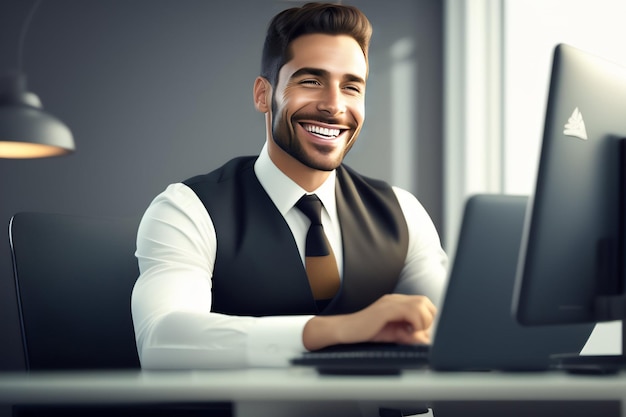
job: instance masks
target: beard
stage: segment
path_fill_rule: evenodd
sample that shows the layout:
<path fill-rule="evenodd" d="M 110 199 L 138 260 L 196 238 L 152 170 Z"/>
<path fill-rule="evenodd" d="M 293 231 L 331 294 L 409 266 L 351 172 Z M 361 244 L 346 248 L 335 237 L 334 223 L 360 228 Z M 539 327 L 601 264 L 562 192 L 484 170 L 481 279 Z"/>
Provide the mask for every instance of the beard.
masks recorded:
<path fill-rule="evenodd" d="M 356 139 L 357 133 L 353 134 L 338 157 L 331 158 L 325 157 L 336 151 L 336 146 L 313 145 L 315 149 L 315 153 L 308 151 L 304 147 L 298 138 L 294 127 L 297 122 L 295 122 L 284 115 L 278 115 L 274 99 L 272 102 L 272 137 L 274 142 L 285 152 L 305 166 L 316 170 L 325 171 L 331 171 L 340 166 Z M 315 119 L 329 123 L 333 122 L 330 120 L 321 120 L 319 115 L 313 116 L 308 115 L 304 118 L 311 119 Z"/>

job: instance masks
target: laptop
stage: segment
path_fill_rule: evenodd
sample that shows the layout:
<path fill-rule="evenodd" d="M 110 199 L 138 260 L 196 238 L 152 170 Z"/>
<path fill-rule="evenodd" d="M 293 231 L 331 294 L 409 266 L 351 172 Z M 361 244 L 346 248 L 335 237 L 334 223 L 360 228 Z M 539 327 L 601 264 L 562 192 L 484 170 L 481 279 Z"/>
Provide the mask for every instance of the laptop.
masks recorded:
<path fill-rule="evenodd" d="M 455 258 L 448 277 L 447 287 L 434 328 L 432 345 L 410 346 L 371 343 L 335 346 L 312 352 L 306 352 L 291 361 L 295 365 L 313 366 L 322 374 L 394 374 L 406 369 L 425 368 L 441 371 L 541 371 L 549 369 L 556 364 L 552 356 L 567 353 L 580 352 L 593 330 L 593 324 L 538 327 L 524 327 L 516 322 L 511 311 L 513 289 L 528 198 L 521 196 L 480 194 L 472 196 L 466 201 Z"/>

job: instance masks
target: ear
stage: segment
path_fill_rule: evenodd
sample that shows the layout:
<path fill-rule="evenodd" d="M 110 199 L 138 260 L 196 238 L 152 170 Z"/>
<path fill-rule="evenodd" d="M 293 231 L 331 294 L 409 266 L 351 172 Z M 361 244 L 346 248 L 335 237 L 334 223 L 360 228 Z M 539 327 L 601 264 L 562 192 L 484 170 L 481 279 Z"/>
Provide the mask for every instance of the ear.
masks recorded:
<path fill-rule="evenodd" d="M 255 79 L 254 86 L 253 95 L 255 107 L 259 112 L 264 113 L 268 113 L 271 108 L 271 94 L 272 90 L 271 86 L 269 82 L 266 78 L 260 76 Z"/>

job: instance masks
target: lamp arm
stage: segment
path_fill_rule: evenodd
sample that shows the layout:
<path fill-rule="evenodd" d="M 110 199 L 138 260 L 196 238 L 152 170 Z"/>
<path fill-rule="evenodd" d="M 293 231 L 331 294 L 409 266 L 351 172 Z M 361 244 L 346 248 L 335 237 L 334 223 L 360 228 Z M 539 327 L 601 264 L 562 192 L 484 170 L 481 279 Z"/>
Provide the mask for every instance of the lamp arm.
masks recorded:
<path fill-rule="evenodd" d="M 25 39 L 32 20 L 35 13 L 39 7 L 42 0 L 35 0 L 35 1 L 30 9 L 28 14 L 23 22 L 18 41 L 17 62 L 17 68 L 20 73 L 23 69 L 23 54 Z"/>

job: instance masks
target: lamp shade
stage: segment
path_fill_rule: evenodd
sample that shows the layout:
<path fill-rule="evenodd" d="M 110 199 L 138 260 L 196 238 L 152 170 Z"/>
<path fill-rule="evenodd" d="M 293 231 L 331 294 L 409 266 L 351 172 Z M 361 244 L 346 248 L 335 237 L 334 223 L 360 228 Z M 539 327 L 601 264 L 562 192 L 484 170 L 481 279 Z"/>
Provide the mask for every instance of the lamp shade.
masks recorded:
<path fill-rule="evenodd" d="M 21 74 L 13 74 L 0 79 L 0 158 L 13 158 L 17 159 L 50 157 L 68 154 L 75 150 L 74 140 L 71 132 L 65 124 L 55 117 L 45 112 L 38 97 L 34 94 L 26 91 L 25 77 Z"/>

